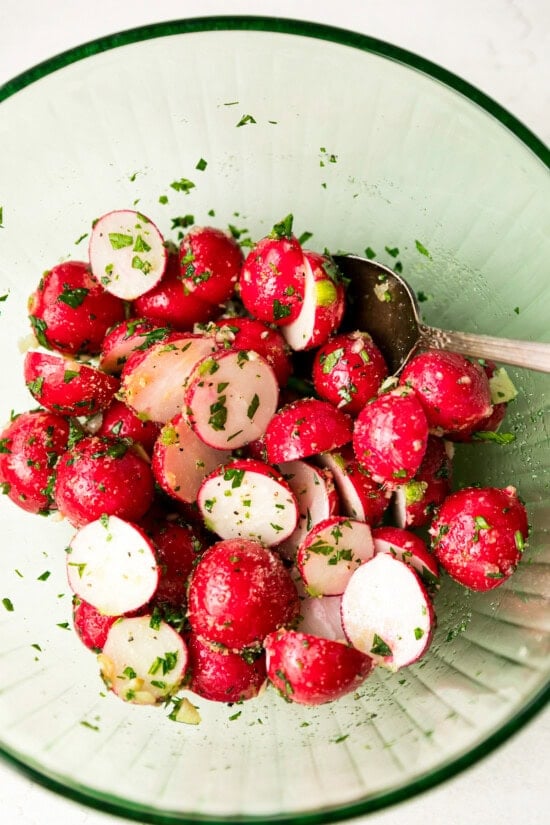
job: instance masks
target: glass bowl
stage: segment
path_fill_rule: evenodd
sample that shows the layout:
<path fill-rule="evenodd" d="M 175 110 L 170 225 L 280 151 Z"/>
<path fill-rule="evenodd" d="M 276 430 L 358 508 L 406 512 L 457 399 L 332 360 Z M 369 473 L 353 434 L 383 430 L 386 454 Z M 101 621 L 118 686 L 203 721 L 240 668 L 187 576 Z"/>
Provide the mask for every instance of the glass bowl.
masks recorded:
<path fill-rule="evenodd" d="M 25 73 L 0 89 L 0 170 L 3 228 L 0 233 L 1 339 L 5 358 L 0 375 L 2 418 L 35 406 L 21 378 L 28 297 L 43 271 L 61 259 L 86 257 L 86 235 L 94 218 L 112 209 L 137 206 L 170 235 L 172 218 L 192 213 L 197 223 L 232 224 L 258 238 L 287 213 L 293 212 L 297 233 L 312 232 L 309 246 L 362 253 L 368 246 L 386 263 L 401 261 L 406 278 L 428 298 L 422 305 L 428 324 L 549 342 L 550 192 L 547 149 L 520 123 L 468 84 L 414 55 L 355 33 L 280 19 L 223 17 L 161 24 L 111 36 L 67 52 Z M 541 708 L 548 694 L 550 555 L 549 377 L 511 368 L 520 395 L 509 410 L 506 428 L 517 435 L 514 444 L 458 448 L 457 483 L 516 484 L 528 507 L 532 533 L 529 549 L 513 579 L 490 593 L 476 594 L 445 580 L 437 599 L 438 629 L 431 650 L 422 661 L 394 675 L 379 668 L 356 694 L 314 710 L 284 703 L 271 691 L 236 708 L 199 701 L 202 723 L 195 727 L 173 723 L 164 710 L 129 706 L 103 693 L 96 662 L 70 631 L 71 602 L 64 571 L 64 549 L 73 531 L 67 523 L 25 514 L 5 499 L 0 502 L 3 538 L 0 565 L 0 747 L 4 756 L 51 788 L 86 803 L 144 821 L 167 822 L 326 822 L 365 813 L 405 798 L 450 777 L 494 748 Z M 195 187 L 179 192 L 169 185 L 184 177 Z"/>

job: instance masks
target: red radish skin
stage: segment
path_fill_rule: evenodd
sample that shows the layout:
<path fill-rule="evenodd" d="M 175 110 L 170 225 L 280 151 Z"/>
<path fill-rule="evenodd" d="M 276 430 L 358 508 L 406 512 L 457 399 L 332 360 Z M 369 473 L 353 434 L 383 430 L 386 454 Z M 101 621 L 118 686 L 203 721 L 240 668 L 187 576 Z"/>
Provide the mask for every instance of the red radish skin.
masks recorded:
<path fill-rule="evenodd" d="M 470 429 L 492 414 L 493 409 L 491 402 L 489 380 L 481 366 L 456 353 L 437 350 L 428 350 L 412 358 L 402 371 L 401 382 L 415 390 L 426 414 L 431 432 L 437 435 Z"/>
<path fill-rule="evenodd" d="M 159 568 L 159 581 L 151 604 L 160 609 L 163 614 L 167 608 L 172 611 L 181 611 L 182 619 L 186 600 L 187 583 L 194 567 L 204 551 L 203 541 L 190 526 L 180 520 L 170 520 L 166 519 L 155 524 L 153 528 L 148 535 L 154 546 L 157 561 Z"/>
<path fill-rule="evenodd" d="M 163 702 L 179 689 L 184 678 L 188 664 L 188 652 L 183 638 L 165 622 L 156 623 L 151 615 L 145 615 L 140 617 L 122 618 L 110 628 L 102 653 L 98 657 L 102 677 L 107 687 L 123 700 L 137 705 L 151 705 Z"/>
<path fill-rule="evenodd" d="M 55 478 L 55 467 L 60 456 L 66 449 L 70 431 L 69 422 L 61 416 L 41 410 L 26 412 L 15 416 L 0 435 L 0 488 L 19 508 L 32 513 L 47 513 L 54 507 L 53 496 L 53 489 Z"/>
<path fill-rule="evenodd" d="M 346 638 L 341 621 L 341 596 L 326 596 L 310 597 L 306 595 L 302 598 L 300 610 L 301 618 L 297 629 L 301 632 L 312 635 L 337 641 L 345 642 Z"/>
<path fill-rule="evenodd" d="M 93 276 L 87 263 L 78 261 L 67 261 L 53 267 L 43 275 L 37 288 L 30 297 L 28 306 L 31 325 L 40 344 L 70 354 L 99 354 L 104 336 L 108 329 L 124 319 L 124 303 L 118 298 L 106 292 Z"/>
<path fill-rule="evenodd" d="M 429 436 L 426 451 L 421 465 L 413 480 L 395 489 L 394 512 L 397 526 L 403 528 L 422 527 L 430 523 L 436 509 L 451 492 L 453 447 L 451 443 L 435 436 Z"/>
<path fill-rule="evenodd" d="M 342 643 L 291 630 L 281 630 L 268 636 L 265 641 L 268 677 L 272 684 L 287 701 L 305 705 L 318 705 L 333 701 L 357 689 L 364 681 L 372 669 L 372 659 L 359 651 Z"/>
<path fill-rule="evenodd" d="M 197 497 L 197 502 L 207 528 L 224 539 L 247 538 L 256 540 L 267 546 L 273 546 L 289 537 L 295 529 L 298 518 L 298 508 L 296 499 L 290 487 L 282 475 L 269 465 L 253 459 L 238 459 L 217 469 L 204 480 Z"/>
<path fill-rule="evenodd" d="M 136 522 L 145 514 L 152 502 L 154 491 L 153 476 L 148 462 L 140 456 L 124 440 L 92 436 L 84 438 L 62 455 L 59 461 L 55 489 L 55 502 L 61 514 L 77 527 L 99 518 L 102 514 L 113 515 Z"/>
<path fill-rule="evenodd" d="M 182 410 L 184 393 L 188 377 L 198 362 L 215 351 L 215 346 L 211 338 L 191 333 L 173 333 L 168 339 L 152 345 L 144 351 L 136 352 L 129 358 L 124 367 L 121 380 L 121 395 L 126 404 L 144 419 L 164 424 L 171 420 Z"/>
<path fill-rule="evenodd" d="M 282 327 L 294 321 L 300 313 L 304 296 L 305 278 L 305 264 L 303 251 L 297 239 L 289 233 L 287 237 L 282 237 L 275 232 L 258 242 L 249 253 L 243 265 L 239 281 L 239 293 L 244 306 L 253 317 L 261 321 Z"/>
<path fill-rule="evenodd" d="M 134 411 L 122 402 L 115 399 L 107 409 L 103 412 L 101 424 L 95 434 L 101 436 L 129 439 L 134 442 L 141 445 L 147 453 L 151 454 L 154 444 L 160 433 L 160 427 L 154 422 L 141 420 Z"/>
<path fill-rule="evenodd" d="M 439 570 L 437 559 L 431 554 L 423 540 L 418 536 L 410 531 L 396 527 L 388 526 L 374 529 L 372 534 L 375 554 L 384 553 L 389 553 L 395 558 L 408 564 L 417 571 L 426 584 L 437 587 L 439 586 Z"/>
<path fill-rule="evenodd" d="M 267 679 L 264 653 L 252 658 L 248 661 L 240 654 L 213 647 L 196 635 L 190 634 L 187 640 L 189 656 L 190 677 L 188 687 L 193 692 L 205 699 L 217 702 L 233 703 L 249 700 L 259 695 Z"/>
<path fill-rule="evenodd" d="M 502 489 L 490 487 L 480 488 L 466 488 L 447 497 L 441 506 L 430 528 L 433 550 L 440 564 L 452 578 L 472 590 L 486 591 L 502 585 L 514 571 L 521 558 L 528 535 L 527 513 L 524 506 L 520 501 L 513 486 Z"/>
<path fill-rule="evenodd" d="M 141 213 L 130 210 L 116 210 L 102 216 L 94 223 L 90 237 L 89 250 L 90 265 L 94 276 L 107 292 L 125 300 L 131 301 L 153 288 L 163 276 L 167 262 L 167 253 L 161 233 L 151 220 Z"/>
<path fill-rule="evenodd" d="M 143 351 L 159 341 L 166 341 L 173 331 L 169 328 L 157 326 L 147 319 L 141 318 L 134 318 L 115 325 L 106 335 L 103 341 L 100 355 L 99 366 L 103 371 L 112 374 L 119 374 L 130 355 L 137 351 Z"/>
<path fill-rule="evenodd" d="M 279 386 L 285 386 L 292 372 L 292 365 L 289 348 L 282 334 L 277 330 L 256 319 L 245 317 L 236 317 L 232 318 L 223 318 L 198 330 L 214 336 L 219 346 L 241 351 L 246 350 L 253 350 L 263 357 L 271 366 L 275 374 Z"/>
<path fill-rule="evenodd" d="M 278 545 L 279 552 L 287 559 L 294 559 L 298 548 L 308 532 L 312 527 L 330 516 L 337 514 L 339 507 L 339 501 L 335 489 L 330 471 L 321 469 L 301 460 L 282 463 L 279 468 L 285 480 L 290 487 L 296 498 L 299 514 L 297 525 L 295 529 L 289 537 Z"/>
<path fill-rule="evenodd" d="M 230 451 L 216 449 L 208 446 L 195 434 L 181 413 L 163 427 L 154 447 L 152 468 L 156 480 L 165 492 L 173 498 L 186 503 L 194 503 L 200 487 L 205 477 L 220 465 L 228 461 L 231 455 Z"/>
<path fill-rule="evenodd" d="M 249 647 L 259 647 L 267 634 L 283 626 L 290 625 L 298 619 L 300 603 L 294 583 L 279 557 L 274 553 L 257 542 L 244 539 L 230 539 L 218 542 L 208 549 L 197 564 L 190 580 L 188 595 L 188 616 L 192 630 L 206 640 L 238 652 Z"/>
<path fill-rule="evenodd" d="M 388 374 L 388 369 L 382 354 L 368 333 L 357 331 L 334 336 L 316 352 L 313 367 L 313 382 L 317 395 L 353 415 L 357 415 L 368 401 L 376 396 L 381 385 Z"/>
<path fill-rule="evenodd" d="M 293 402 L 278 410 L 269 423 L 264 438 L 267 458 L 270 463 L 278 464 L 308 457 L 343 446 L 352 439 L 352 421 L 350 417 L 327 402 L 309 398 Z"/>
<path fill-rule="evenodd" d="M 117 379 L 104 373 L 94 367 L 85 365 L 60 355 L 35 351 L 28 351 L 25 357 L 24 366 L 24 379 L 28 389 L 37 402 L 52 412 L 72 416 L 91 415 L 108 407 L 119 387 L 119 383 Z"/>
<path fill-rule="evenodd" d="M 499 429 L 506 415 L 509 400 L 513 400 L 517 394 L 504 369 L 497 369 L 497 365 L 492 361 L 479 362 L 489 380 L 489 384 L 493 409 L 492 413 L 469 427 L 459 432 L 449 434 L 448 438 L 452 441 L 469 443 L 473 441 L 483 441 L 485 434 L 496 433 Z M 501 374 L 505 374 L 507 383 L 511 385 L 507 387 L 508 391 L 513 393 L 504 402 L 499 400 L 503 395 L 498 385 Z M 477 432 L 481 434 L 480 438 L 476 436 Z"/>
<path fill-rule="evenodd" d="M 114 516 L 104 516 L 81 527 L 71 541 L 67 554 L 67 577 L 72 590 L 79 598 L 89 603 L 104 615 L 117 616 L 137 610 L 148 603 L 158 586 L 159 572 L 153 546 L 143 531 L 136 525 Z"/>
<path fill-rule="evenodd" d="M 353 447 L 356 458 L 372 477 L 374 481 L 392 488 L 412 479 L 420 467 L 426 448 L 428 436 L 428 424 L 422 407 L 413 390 L 405 387 L 400 387 L 379 397 L 365 406 L 355 422 L 353 437 Z"/>
<path fill-rule="evenodd" d="M 165 273 L 159 283 L 146 293 L 140 296 L 134 301 L 133 308 L 134 312 L 137 316 L 146 318 L 158 326 L 169 326 L 175 330 L 184 331 L 192 330 L 195 323 L 204 323 L 214 317 L 217 311 L 217 307 L 203 300 L 194 293 L 189 291 L 182 282 L 180 268 L 179 257 L 177 253 L 169 253 Z"/>
<path fill-rule="evenodd" d="M 391 500 L 391 492 L 373 480 L 357 460 L 350 445 L 346 445 L 342 449 L 324 453 L 318 456 L 317 461 L 331 471 L 338 494 L 342 514 L 365 522 L 370 525 L 377 525 L 388 508 Z"/>
<path fill-rule="evenodd" d="M 262 436 L 277 407 L 278 397 L 278 386 L 273 370 L 266 360 L 253 351 L 220 350 L 197 364 L 188 379 L 184 397 L 184 406 L 186 418 L 197 436 L 209 446 L 219 450 L 237 449 Z"/>
<path fill-rule="evenodd" d="M 211 305 L 219 305 L 229 299 L 237 282 L 243 262 L 243 255 L 236 240 L 219 229 L 211 227 L 193 227 L 181 241 L 179 256 L 181 282 L 186 293 Z M 197 316 L 196 321 L 202 320 Z"/>
<path fill-rule="evenodd" d="M 342 594 L 353 573 L 358 566 L 372 558 L 375 551 L 370 528 L 366 523 L 344 517 L 335 516 L 321 522 L 311 529 L 298 549 L 296 562 L 306 586 L 307 592 L 312 596 L 333 596 Z"/>
<path fill-rule="evenodd" d="M 73 622 L 76 633 L 84 645 L 91 650 L 97 653 L 101 652 L 105 644 L 110 627 L 117 621 L 118 617 L 105 615 L 101 613 L 93 606 L 75 596 L 73 600 Z"/>
<path fill-rule="evenodd" d="M 353 646 L 372 657 L 375 663 L 395 671 L 416 661 L 426 652 L 431 641 L 435 619 L 431 601 L 419 577 L 412 567 L 386 553 L 380 553 L 359 567 L 352 576 L 342 597 L 342 622 L 347 638 Z"/>

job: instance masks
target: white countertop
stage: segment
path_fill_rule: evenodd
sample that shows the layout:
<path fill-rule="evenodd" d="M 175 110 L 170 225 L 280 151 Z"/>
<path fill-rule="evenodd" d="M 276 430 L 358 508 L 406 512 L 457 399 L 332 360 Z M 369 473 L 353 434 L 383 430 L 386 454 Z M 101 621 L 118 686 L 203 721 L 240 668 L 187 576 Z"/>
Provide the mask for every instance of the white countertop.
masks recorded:
<path fill-rule="evenodd" d="M 102 35 L 161 20 L 221 14 L 259 14 L 307 19 L 360 31 L 414 51 L 463 77 L 502 104 L 543 140 L 550 143 L 550 6 L 548 0 L 319 0 L 125 0 L 94 0 L 93 4 L 75 0 L 0 0 L 0 84 L 31 66 L 59 52 Z M 354 821 L 371 825 L 425 825 L 426 820 L 450 825 L 511 825 L 519 822 L 531 825 L 546 824 L 550 805 L 550 709 L 546 710 L 496 752 L 449 782 L 396 807 Z M 126 821 L 85 807 L 50 793 L 0 761 L 0 812 L 3 825 L 48 825 L 69 821 L 74 825 L 115 825 Z"/>

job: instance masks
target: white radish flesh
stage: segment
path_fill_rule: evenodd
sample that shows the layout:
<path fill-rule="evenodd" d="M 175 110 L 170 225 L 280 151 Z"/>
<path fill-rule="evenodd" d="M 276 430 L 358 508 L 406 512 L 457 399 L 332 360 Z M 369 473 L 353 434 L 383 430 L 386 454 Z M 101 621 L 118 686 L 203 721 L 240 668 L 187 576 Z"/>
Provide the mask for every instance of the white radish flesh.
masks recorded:
<path fill-rule="evenodd" d="M 428 550 L 421 539 L 413 534 L 414 540 L 409 542 L 396 540 L 396 537 L 382 538 L 377 536 L 377 529 L 373 534 L 375 554 L 387 553 L 413 567 L 427 584 L 439 586 L 439 569 L 437 560 Z M 387 532 L 395 528 L 380 528 L 381 535 Z"/>
<path fill-rule="evenodd" d="M 139 617 L 129 618 L 124 617 L 114 623 L 110 629 L 102 652 L 98 657 L 102 676 L 108 687 L 124 700 L 136 704 L 155 704 L 165 699 L 178 689 L 185 674 L 188 660 L 187 648 L 181 636 L 169 625 L 163 621 L 157 622 L 150 614 Z"/>
<path fill-rule="evenodd" d="M 301 632 L 336 641 L 342 641 L 346 639 L 341 619 L 341 596 L 306 597 L 301 600 L 300 612 L 301 618 L 297 629 Z"/>
<path fill-rule="evenodd" d="M 292 534 L 286 540 L 281 542 L 278 549 L 287 559 L 294 559 L 299 546 L 304 539 L 308 531 L 315 525 L 334 514 L 338 501 L 330 475 L 302 460 L 289 461 L 279 465 L 280 470 L 296 497 L 299 511 L 299 517 L 297 525 Z"/>
<path fill-rule="evenodd" d="M 295 528 L 298 517 L 298 509 L 295 497 L 288 486 L 266 473 L 238 468 L 227 467 L 205 480 L 199 491 L 197 502 L 207 527 L 225 540 L 239 537 L 257 540 L 268 546 L 274 546 L 289 536 Z"/>
<path fill-rule="evenodd" d="M 108 292 L 125 300 L 133 300 L 152 289 L 162 277 L 166 268 L 167 254 L 162 235 L 157 228 L 146 216 L 131 210 L 118 210 L 105 214 L 94 223 L 90 239 L 89 252 L 91 269 L 96 278 Z"/>
<path fill-rule="evenodd" d="M 317 596 L 321 595 L 332 596 L 342 594 L 352 575 L 359 565 L 372 558 L 374 551 L 374 547 L 370 528 L 366 523 L 341 517 L 332 517 L 315 526 L 308 534 L 298 550 L 297 564 L 310 595 Z"/>
<path fill-rule="evenodd" d="M 221 351 L 199 363 L 190 377 L 185 395 L 185 412 L 194 431 L 206 444 L 217 449 L 237 449 L 260 437 L 264 432 L 277 407 L 278 399 L 278 386 L 272 367 L 254 351 Z"/>
<path fill-rule="evenodd" d="M 428 647 L 431 639 L 433 626 L 433 608 L 419 577 L 409 566 L 387 554 L 379 554 L 356 570 L 349 581 L 342 598 L 342 622 L 347 638 L 353 646 L 373 657 L 375 662 L 394 671 L 419 659 Z"/>
<path fill-rule="evenodd" d="M 138 609 L 147 603 L 153 595 L 158 585 L 159 572 L 152 544 L 141 530 L 134 525 L 115 516 L 104 516 L 85 525 L 74 536 L 67 554 L 67 573 L 70 586 L 75 594 L 104 614 L 117 616 Z"/>

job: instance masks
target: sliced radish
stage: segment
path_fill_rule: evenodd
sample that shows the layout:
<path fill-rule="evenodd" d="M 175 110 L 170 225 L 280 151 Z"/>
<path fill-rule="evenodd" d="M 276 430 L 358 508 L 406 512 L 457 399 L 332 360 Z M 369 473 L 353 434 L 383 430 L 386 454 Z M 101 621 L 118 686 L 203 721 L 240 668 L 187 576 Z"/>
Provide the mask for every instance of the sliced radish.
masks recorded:
<path fill-rule="evenodd" d="M 394 495 L 394 514 L 397 526 L 404 528 L 413 527 L 421 527 L 429 524 L 436 509 L 451 492 L 453 447 L 452 443 L 435 436 L 429 436 L 426 451 L 419 469 L 412 480 L 396 488 Z"/>
<path fill-rule="evenodd" d="M 370 525 L 378 524 L 390 503 L 392 493 L 373 480 L 366 472 L 354 455 L 350 445 L 346 445 L 342 449 L 323 453 L 317 457 L 319 463 L 331 471 L 340 501 L 342 514 L 364 521 Z"/>
<path fill-rule="evenodd" d="M 267 458 L 272 463 L 277 464 L 303 458 L 340 447 L 350 441 L 352 436 L 352 423 L 350 417 L 329 403 L 306 397 L 293 402 L 278 410 L 269 423 L 264 437 Z"/>
<path fill-rule="evenodd" d="M 301 617 L 297 629 L 301 632 L 336 641 L 342 641 L 346 640 L 341 618 L 341 596 L 325 596 L 311 597 L 306 595 L 301 601 L 300 613 Z"/>
<path fill-rule="evenodd" d="M 375 662 L 394 671 L 419 659 L 427 649 L 431 640 L 434 622 L 433 607 L 424 587 L 415 571 L 408 565 L 386 553 L 380 553 L 357 569 L 353 574 L 342 596 L 342 622 L 347 637 L 353 646 L 374 658 Z"/>
<path fill-rule="evenodd" d="M 359 565 L 373 557 L 374 549 L 370 527 L 366 523 L 343 517 L 330 517 L 311 529 L 300 546 L 297 555 L 297 564 L 309 594 L 314 596 L 325 595 L 330 596 L 342 594 L 350 578 Z"/>
<path fill-rule="evenodd" d="M 439 569 L 437 560 L 429 551 L 424 541 L 417 535 L 407 530 L 389 526 L 377 528 L 373 531 L 374 549 L 375 554 L 384 553 L 389 553 L 394 557 L 412 566 L 420 575 L 425 582 L 430 585 L 439 586 Z"/>
<path fill-rule="evenodd" d="M 278 385 L 273 371 L 267 361 L 253 351 L 221 350 L 199 362 L 189 377 L 185 397 L 185 412 L 191 426 L 200 439 L 210 446 L 219 449 L 237 449 L 260 437 L 264 432 L 276 409 L 278 398 Z"/>
<path fill-rule="evenodd" d="M 52 353 L 46 353 L 36 350 L 27 352 L 24 364 L 24 375 L 27 388 L 39 404 L 52 412 L 75 416 L 90 415 L 106 408 L 111 402 L 119 386 L 118 380 L 91 366 L 85 365 L 70 358 Z"/>
<path fill-rule="evenodd" d="M 190 333 L 172 335 L 167 341 L 157 343 L 143 351 L 134 353 L 127 362 L 122 373 L 121 393 L 126 404 L 134 409 L 141 417 L 165 424 L 182 410 L 184 390 L 188 376 L 198 362 L 216 349 L 215 345 L 210 337 Z"/>
<path fill-rule="evenodd" d="M 98 657 L 102 677 L 107 686 L 122 699 L 135 704 L 148 705 L 155 704 L 167 698 L 179 688 L 184 677 L 188 662 L 188 652 L 183 638 L 169 625 L 163 621 L 157 622 L 152 615 L 145 615 L 140 617 L 122 618 L 110 628 L 102 653 Z"/>
<path fill-rule="evenodd" d="M 184 417 L 180 414 L 163 427 L 154 447 L 152 469 L 157 481 L 164 491 L 177 500 L 189 503 L 194 502 L 204 478 L 218 466 L 228 461 L 231 455 L 230 451 L 219 450 L 208 446 L 195 434 Z"/>
<path fill-rule="evenodd" d="M 136 610 L 147 603 L 157 589 L 159 572 L 153 547 L 146 535 L 135 525 L 117 517 L 105 515 L 81 528 L 72 539 L 67 556 L 67 573 L 70 586 L 75 594 L 104 614 L 116 616 Z"/>
<path fill-rule="evenodd" d="M 124 321 L 112 328 L 104 338 L 101 351 L 99 365 L 104 372 L 116 374 L 120 373 L 129 356 L 136 351 L 143 351 L 159 341 L 165 341 L 172 332 L 170 328 L 155 326 L 150 320 L 143 318 Z"/>
<path fill-rule="evenodd" d="M 315 467 L 302 460 L 280 463 L 279 468 L 294 494 L 298 503 L 299 517 L 296 528 L 288 538 L 280 543 L 278 549 L 287 559 L 293 559 L 299 546 L 310 529 L 321 521 L 337 513 L 339 503 L 330 472 Z"/>
<path fill-rule="evenodd" d="M 116 210 L 102 216 L 93 225 L 89 246 L 90 263 L 93 274 L 107 292 L 126 300 L 133 300 L 154 287 L 163 276 L 167 261 L 167 253 L 163 237 L 157 227 L 143 214 L 130 210 Z"/>
<path fill-rule="evenodd" d="M 109 629 L 118 618 L 117 616 L 111 616 L 102 614 L 93 606 L 75 596 L 73 600 L 73 622 L 76 633 L 86 647 L 99 653 L 103 648 L 106 641 Z"/>
<path fill-rule="evenodd" d="M 257 540 L 268 546 L 274 546 L 294 532 L 298 518 L 298 505 L 290 487 L 281 474 L 268 465 L 253 459 L 239 459 L 218 469 L 206 478 L 198 493 L 197 502 L 207 527 L 224 539 L 243 537 Z"/>
<path fill-rule="evenodd" d="M 287 701 L 308 705 L 317 705 L 332 701 L 357 689 L 372 670 L 372 658 L 342 643 L 291 630 L 281 630 L 269 635 L 265 641 L 268 677 L 274 686 Z"/>
<path fill-rule="evenodd" d="M 263 357 L 273 367 L 279 386 L 285 386 L 292 371 L 292 363 L 290 357 L 290 351 L 281 332 L 254 318 L 242 317 L 233 317 L 229 318 L 222 318 L 211 324 L 205 325 L 202 331 L 199 324 L 199 330 L 215 336 L 216 341 L 221 347 L 242 350 L 253 350 Z"/>
<path fill-rule="evenodd" d="M 305 273 L 303 302 L 299 313 L 293 321 L 282 328 L 283 335 L 291 348 L 296 351 L 308 350 L 321 345 L 338 329 L 344 313 L 345 299 L 341 277 L 333 261 L 328 257 L 312 252 L 304 252 Z"/>

